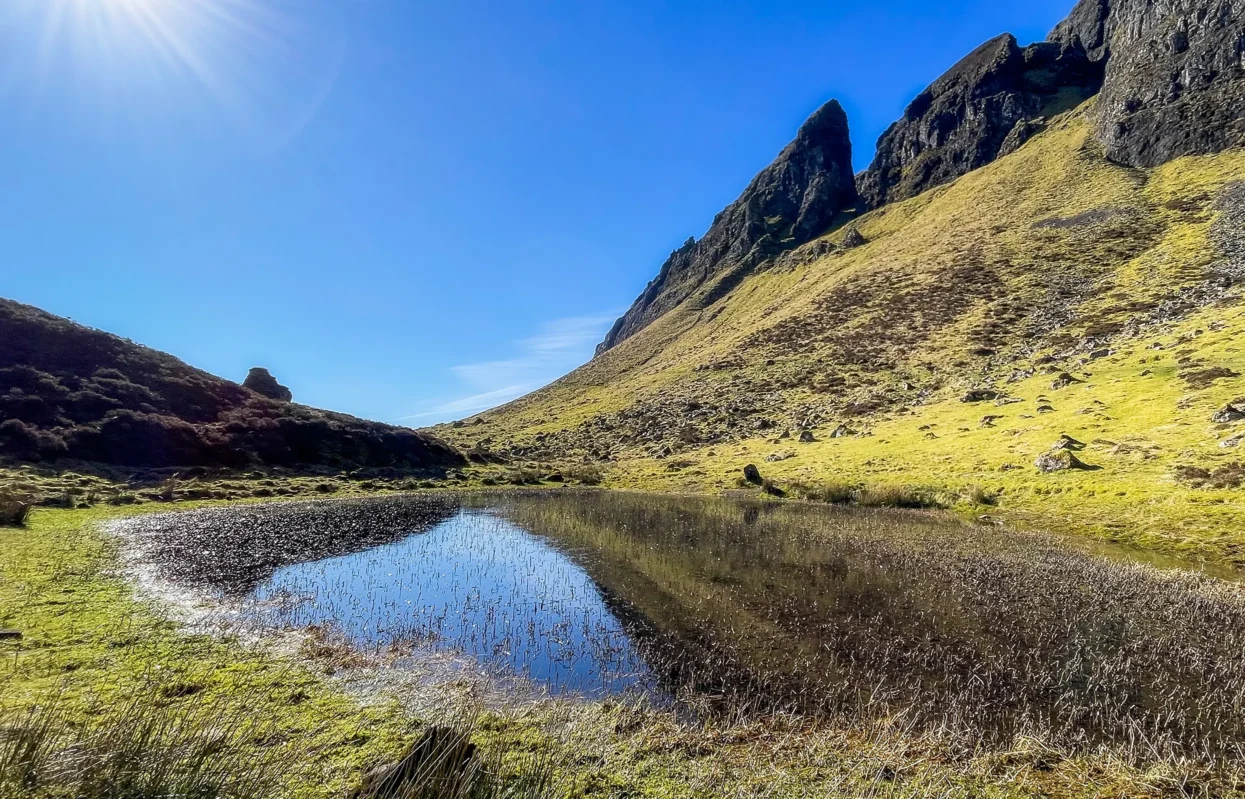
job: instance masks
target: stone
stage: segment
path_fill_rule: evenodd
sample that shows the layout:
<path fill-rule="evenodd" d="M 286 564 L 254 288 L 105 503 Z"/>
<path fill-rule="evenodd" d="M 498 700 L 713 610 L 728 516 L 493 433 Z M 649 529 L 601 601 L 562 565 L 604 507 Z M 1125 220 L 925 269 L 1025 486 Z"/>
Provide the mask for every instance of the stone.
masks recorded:
<path fill-rule="evenodd" d="M 978 403 L 982 402 L 993 401 L 999 398 L 999 393 L 989 389 L 976 389 L 968 392 L 961 398 L 961 403 Z"/>
<path fill-rule="evenodd" d="M 771 454 L 766 457 L 766 461 L 772 463 L 783 462 L 781 461 L 789 460 L 796 457 L 795 453 L 789 452 L 777 452 Z"/>
<path fill-rule="evenodd" d="M 1087 445 L 1063 433 L 1060 439 L 1052 449 L 1053 450 L 1081 451 L 1085 449 Z"/>
<path fill-rule="evenodd" d="M 0 629 L 0 641 L 20 641 L 23 637 L 23 633 L 20 631 L 12 629 Z"/>
<path fill-rule="evenodd" d="M 242 385 L 260 395 L 281 402 L 291 402 L 293 398 L 292 391 L 278 382 L 265 367 L 253 367 L 249 372 Z"/>
<path fill-rule="evenodd" d="M 859 434 L 855 431 L 845 425 L 841 424 L 832 431 L 830 435 L 830 439 L 837 439 L 850 437 Z"/>
<path fill-rule="evenodd" d="M 815 443 L 817 440 L 812 431 L 808 430 L 802 430 L 799 436 L 799 443 Z"/>
<path fill-rule="evenodd" d="M 1061 372 L 1054 380 L 1051 385 L 1052 390 L 1061 390 L 1076 384 L 1084 383 L 1083 381 L 1076 378 L 1067 372 Z"/>
<path fill-rule="evenodd" d="M 1213 415 L 1211 421 L 1217 424 L 1230 424 L 1242 421 L 1245 421 L 1245 397 L 1231 402 Z"/>
<path fill-rule="evenodd" d="M 1071 470 L 1086 470 L 1091 468 L 1079 460 L 1070 450 L 1060 449 L 1041 454 L 1035 461 L 1035 466 L 1043 473 L 1052 473 Z"/>
<path fill-rule="evenodd" d="M 763 481 L 758 468 L 752 464 L 747 464 L 743 470 L 744 478 L 747 482 L 758 485 L 762 483 Z"/>
<path fill-rule="evenodd" d="M 695 296 L 702 306 L 725 294 L 759 266 L 824 235 L 839 215 L 857 204 L 858 196 L 852 166 L 852 150 L 846 114 L 838 102 L 832 100 L 811 116 L 776 160 L 755 178 L 737 201 L 717 215 L 707 233 L 699 240 L 692 238 L 670 256 L 657 275 L 622 318 L 617 321 L 597 350 L 598 356 L 630 337 L 673 308 Z"/>
<path fill-rule="evenodd" d="M 859 230 L 856 226 L 851 226 L 846 232 L 843 239 L 843 247 L 846 249 L 854 249 L 866 245 L 868 241 Z"/>
<path fill-rule="evenodd" d="M 1013 35 L 1005 34 L 983 44 L 922 92 L 907 108 L 902 119 L 890 127 L 879 140 L 877 154 L 869 169 L 859 177 L 859 191 L 869 209 L 908 199 L 957 178 L 1016 150 L 1039 130 L 1036 121 L 1069 93 L 1079 98 L 1090 98 L 1101 83 L 1104 65 L 1090 59 L 1083 47 L 1074 44 L 1040 43 L 1022 48 Z"/>

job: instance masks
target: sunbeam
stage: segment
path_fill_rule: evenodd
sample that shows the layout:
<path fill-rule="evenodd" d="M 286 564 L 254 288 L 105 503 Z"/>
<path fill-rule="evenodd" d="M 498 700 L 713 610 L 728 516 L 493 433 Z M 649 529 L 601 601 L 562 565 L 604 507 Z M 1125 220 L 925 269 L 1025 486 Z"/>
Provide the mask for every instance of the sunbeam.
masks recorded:
<path fill-rule="evenodd" d="M 0 40 L 5 53 L 0 59 L 0 93 L 22 92 L 34 103 L 68 101 L 94 105 L 100 110 L 142 121 L 190 116 L 228 126 L 262 149 L 278 148 L 295 136 L 313 117 L 334 84 L 345 53 L 345 39 L 340 27 L 332 24 L 333 6 L 313 0 L 298 4 L 282 0 L 7 0 L 0 10 Z"/>

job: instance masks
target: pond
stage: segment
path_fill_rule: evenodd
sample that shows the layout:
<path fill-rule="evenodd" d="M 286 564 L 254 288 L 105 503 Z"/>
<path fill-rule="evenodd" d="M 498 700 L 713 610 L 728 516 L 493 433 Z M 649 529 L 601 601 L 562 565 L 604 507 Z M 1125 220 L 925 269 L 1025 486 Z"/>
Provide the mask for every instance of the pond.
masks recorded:
<path fill-rule="evenodd" d="M 143 517 L 126 523 L 125 534 L 167 583 L 210 595 L 258 629 L 332 627 L 356 647 L 380 651 L 441 651 L 463 656 L 498 674 L 527 678 L 553 693 L 596 697 L 630 693 L 706 712 L 752 713 L 791 712 L 834 718 L 901 718 L 910 729 L 949 732 L 986 745 L 1005 745 L 1019 734 L 1038 734 L 1065 746 L 1124 745 L 1151 753 L 1220 760 L 1245 745 L 1245 596 L 1241 584 L 1168 563 L 1136 563 L 1128 553 L 927 514 L 845 510 L 798 504 L 561 491 L 480 495 L 448 495 L 263 505 Z"/>

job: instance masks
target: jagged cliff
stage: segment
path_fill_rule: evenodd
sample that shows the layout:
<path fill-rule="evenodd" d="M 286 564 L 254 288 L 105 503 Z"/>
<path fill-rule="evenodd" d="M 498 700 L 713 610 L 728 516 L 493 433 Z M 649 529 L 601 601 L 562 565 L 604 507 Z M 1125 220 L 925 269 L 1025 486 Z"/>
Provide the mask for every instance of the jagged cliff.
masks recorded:
<path fill-rule="evenodd" d="M 1081 0 L 1068 18 L 1050 34 L 1051 41 L 1085 49 L 1091 59 L 1105 64 L 1105 80 L 1097 106 L 1096 134 L 1113 161 L 1135 167 L 1153 167 L 1181 156 L 1213 153 L 1245 144 L 1245 0 Z"/>
<path fill-rule="evenodd" d="M 857 195 L 852 170 L 852 152 L 846 114 L 836 100 L 819 109 L 800 129 L 794 141 L 785 148 L 774 163 L 757 175 L 740 198 L 717 216 L 708 232 L 699 241 L 692 239 L 673 253 L 629 311 L 615 324 L 597 352 L 602 352 L 631 336 L 702 289 L 724 280 L 715 288 L 719 294 L 758 265 L 825 232 L 835 218 L 856 203 Z"/>
<path fill-rule="evenodd" d="M 598 356 L 689 300 L 705 305 L 722 297 L 757 267 L 821 234 L 848 209 L 862 211 L 905 200 L 961 177 L 1014 152 L 1043 130 L 1050 118 L 1096 95 L 1094 137 L 1111 161 L 1131 167 L 1155 167 L 1182 156 L 1217 153 L 1245 143 L 1245 0 L 1082 0 L 1045 41 L 1023 47 L 1008 33 L 984 43 L 921 93 L 880 139 L 872 166 L 853 181 L 845 173 L 851 154 L 846 116 L 834 101 L 817 113 L 775 163 L 760 174 L 740 199 L 718 216 L 706 237 L 688 242 L 675 252 L 598 349 Z"/>
<path fill-rule="evenodd" d="M 923 92 L 909 105 L 902 119 L 891 126 L 881 138 L 873 165 L 859 177 L 860 193 L 870 208 L 908 199 L 990 163 L 1016 149 L 1041 128 L 1043 116 L 1083 101 L 1097 91 L 1102 79 L 1102 64 L 1091 61 L 1082 47 L 1041 42 L 1022 49 L 1013 35 L 1005 34 L 982 45 Z"/>

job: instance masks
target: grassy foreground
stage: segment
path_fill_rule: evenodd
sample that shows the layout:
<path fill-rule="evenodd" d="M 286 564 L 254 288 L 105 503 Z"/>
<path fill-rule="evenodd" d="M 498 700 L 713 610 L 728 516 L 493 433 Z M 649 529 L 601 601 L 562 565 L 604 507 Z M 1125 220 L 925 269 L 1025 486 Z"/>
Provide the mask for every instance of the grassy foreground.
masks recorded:
<path fill-rule="evenodd" d="M 1186 765 L 1167 762 L 1142 773 L 1106 753 L 1072 756 L 1033 740 L 1019 740 L 1006 752 L 965 752 L 949 748 L 935 736 L 910 733 L 900 718 L 855 728 L 829 727 L 792 717 L 712 720 L 689 726 L 667 714 L 604 703 L 539 702 L 519 707 L 481 707 L 463 686 L 429 687 L 445 695 L 407 703 L 375 696 L 364 702 L 328 675 L 342 660 L 303 648 L 298 653 L 184 632 L 153 605 L 137 597 L 118 573 L 115 548 L 100 531 L 100 523 L 124 513 L 147 512 L 146 508 L 34 511 L 27 529 L 0 529 L 0 627 L 21 630 L 21 642 L 0 642 L 0 700 L 5 738 L 11 738 L 33 706 L 55 704 L 66 730 L 90 728 L 92 718 L 153 714 L 201 721 L 200 728 L 224 728 L 209 747 L 210 757 L 233 765 L 250 764 L 265 777 L 262 796 L 326 797 L 350 795 L 371 768 L 396 761 L 428 725 L 472 715 L 472 735 L 510 792 L 488 795 L 619 797 L 822 796 L 973 797 L 1230 795 L 1235 787 Z M 1 788 L 16 796 L 41 795 L 9 786 Z M 258 794 L 223 790 L 222 796 Z"/>

